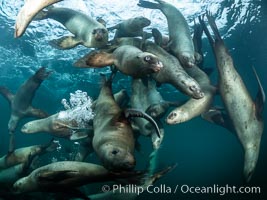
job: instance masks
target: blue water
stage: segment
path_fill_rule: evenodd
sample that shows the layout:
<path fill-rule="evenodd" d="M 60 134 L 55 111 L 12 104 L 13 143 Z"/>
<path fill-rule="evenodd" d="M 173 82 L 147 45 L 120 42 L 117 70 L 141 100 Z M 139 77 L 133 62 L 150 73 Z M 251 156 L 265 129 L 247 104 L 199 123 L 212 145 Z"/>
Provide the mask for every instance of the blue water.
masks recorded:
<path fill-rule="evenodd" d="M 71 50 L 61 51 L 49 46 L 48 41 L 68 33 L 62 26 L 52 20 L 47 20 L 40 22 L 32 22 L 23 37 L 17 39 L 13 38 L 14 27 L 16 15 L 19 9 L 23 4 L 23 0 L 0 0 L 0 85 L 8 87 L 11 91 L 15 92 L 19 86 L 41 66 L 45 66 L 54 71 L 52 75 L 41 85 L 34 98 L 33 105 L 46 111 L 51 114 L 55 113 L 63 109 L 60 99 L 69 98 L 69 94 L 79 89 L 85 91 L 93 98 L 97 98 L 100 88 L 100 80 L 99 71 L 88 69 L 76 69 L 71 65 L 90 50 L 80 46 Z M 177 185 L 200 186 L 212 186 L 216 184 L 220 186 L 230 185 L 239 186 L 243 185 L 243 153 L 242 148 L 235 135 L 220 127 L 205 121 L 199 117 L 188 122 L 176 125 L 169 126 L 165 124 L 165 137 L 159 152 L 158 160 L 159 168 L 163 168 L 174 163 L 178 164 L 174 171 L 168 174 L 157 182 L 157 185 L 163 184 L 173 188 Z M 192 19 L 207 10 L 211 10 L 216 19 L 219 29 L 234 60 L 235 65 L 251 94 L 254 98 L 257 91 L 257 83 L 251 69 L 252 65 L 256 68 L 265 91 L 267 91 L 267 42 L 266 38 L 267 32 L 267 2 L 262 0 L 230 1 L 226 0 L 210 2 L 203 0 L 182 1 L 172 0 L 171 2 L 181 9 L 192 28 Z M 100 16 L 106 20 L 109 26 L 118 23 L 121 19 L 139 15 L 144 15 L 152 20 L 152 26 L 158 28 L 166 33 L 166 21 L 160 12 L 142 9 L 136 6 L 137 1 L 124 2 L 118 1 L 91 1 L 75 0 L 77 9 L 86 12 L 94 17 Z M 261 195 L 225 195 L 224 199 L 264 199 L 262 195 L 267 194 L 267 159 L 266 155 L 267 149 L 267 133 L 264 129 L 259 158 L 254 175 L 248 185 L 261 187 Z M 8 134 L 7 126 L 10 114 L 9 103 L 0 95 L 0 156 L 6 154 L 8 147 Z M 44 133 L 27 135 L 20 132 L 20 127 L 31 119 L 21 120 L 16 132 L 16 148 L 44 143 L 50 140 L 51 136 Z M 215 61 L 208 41 L 204 37 L 203 42 L 203 50 L 205 54 L 205 66 L 212 67 L 216 70 L 210 78 L 216 86 L 217 75 Z M 212 195 L 193 194 L 178 192 L 174 195 L 164 194 L 164 199 L 211 199 L 224 198 L 218 194 Z M 158 89 L 166 100 L 185 99 L 183 95 L 170 86 L 164 86 Z M 130 91 L 130 78 L 119 74 L 113 84 L 114 93 L 123 87 Z M 136 153 L 140 166 L 145 165 L 148 153 L 151 149 L 147 137 L 141 140 L 144 154 Z M 163 194 L 145 194 L 137 199 L 159 199 Z M 67 0 L 58 5 L 69 7 L 75 1 Z M 92 186 L 92 194 L 101 191 L 100 186 Z M 220 97 L 216 97 L 215 104 L 221 104 Z M 60 139 L 62 144 L 71 145 L 71 143 Z M 266 108 L 264 114 L 264 121 L 266 125 Z M 109 69 L 101 69 L 103 73 Z M 91 158 L 96 162 L 96 158 Z"/>

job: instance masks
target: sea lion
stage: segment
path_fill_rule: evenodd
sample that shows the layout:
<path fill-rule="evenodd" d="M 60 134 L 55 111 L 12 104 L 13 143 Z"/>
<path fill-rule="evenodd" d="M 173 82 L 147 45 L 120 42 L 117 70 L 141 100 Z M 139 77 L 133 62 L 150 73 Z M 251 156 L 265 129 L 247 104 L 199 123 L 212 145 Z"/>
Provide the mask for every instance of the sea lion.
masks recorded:
<path fill-rule="evenodd" d="M 233 60 L 226 47 L 220 35 L 219 31 L 213 18 L 207 13 L 206 15 L 211 28 L 214 33 L 215 41 L 212 37 L 202 19 L 199 16 L 199 19 L 207 36 L 216 58 L 216 63 L 219 74 L 219 91 L 227 113 L 233 125 L 233 127 L 243 147 L 245 155 L 244 158 L 244 175 L 247 182 L 250 181 L 255 169 L 259 154 L 261 138 L 264 126 L 263 117 L 263 111 L 265 99 L 265 94 L 255 69 L 253 68 L 258 84 L 259 89 L 257 95 L 255 102 L 252 99 L 242 79 L 234 67 Z"/>
<path fill-rule="evenodd" d="M 161 95 L 157 90 L 155 81 L 152 79 L 147 78 L 145 79 L 133 79 L 132 82 L 132 94 L 130 98 L 130 103 L 132 108 L 135 108 L 143 111 L 144 112 L 152 105 L 159 104 L 164 101 Z M 159 148 L 164 136 L 164 129 L 159 119 L 158 113 L 156 111 L 150 113 L 155 115 L 152 118 L 156 119 L 158 126 L 159 124 L 160 132 L 160 137 L 157 136 L 157 130 L 153 127 L 151 125 L 148 121 L 142 118 L 135 118 L 134 117 L 133 122 L 137 127 L 135 131 L 136 131 L 142 135 L 151 137 L 153 148 L 155 149 Z M 165 108 L 160 108 L 163 109 Z"/>
<path fill-rule="evenodd" d="M 37 0 L 39 1 L 31 0 L 26 0 L 24 5 L 23 6 L 20 10 L 17 16 L 15 26 L 15 31 L 14 36 L 15 38 L 20 37 L 23 35 L 26 29 L 32 20 L 37 14 L 39 12 L 44 8 L 55 3 L 62 1 L 63 0 Z"/>
<path fill-rule="evenodd" d="M 72 188 L 81 186 L 86 184 L 98 182 L 112 181 L 120 179 L 124 179 L 128 181 L 132 178 L 135 178 L 142 175 L 143 172 L 124 172 L 112 173 L 103 167 L 103 166 L 90 163 L 73 161 L 62 161 L 49 164 L 36 169 L 27 176 L 20 179 L 14 183 L 13 187 L 14 193 L 22 193 L 36 191 L 48 191 L 50 192 L 65 191 Z"/>
<path fill-rule="evenodd" d="M 163 34 L 156 28 L 153 28 L 152 30 L 152 34 L 155 44 L 156 44 L 162 48 L 167 51 L 171 51 L 170 50 L 168 46 L 169 41 L 169 37 L 165 35 L 161 35 Z"/>
<path fill-rule="evenodd" d="M 21 128 L 21 132 L 28 134 L 36 133 L 40 132 L 44 132 L 54 135 L 52 136 L 60 137 L 72 140 L 76 140 L 84 138 L 89 136 L 92 135 L 92 127 L 88 126 L 83 128 L 79 127 L 77 121 L 69 119 L 68 116 L 72 114 L 72 110 L 68 110 L 64 111 L 60 111 L 60 112 L 43 119 L 35 120 L 31 121 L 27 123 Z"/>
<path fill-rule="evenodd" d="M 149 120 L 157 126 L 153 119 L 140 111 L 127 109 L 127 110 L 123 112 L 114 99 L 111 87 L 113 74 L 108 81 L 104 80 L 104 83 L 102 87 L 98 98 L 96 102 L 95 111 L 94 109 L 95 115 L 93 122 L 94 133 L 93 140 L 93 148 L 105 167 L 110 170 L 116 171 L 121 170 L 128 170 L 133 169 L 135 165 L 134 151 L 135 139 L 134 141 L 133 131 L 128 118 L 133 116 L 134 117 L 144 117 Z"/>
<path fill-rule="evenodd" d="M 33 108 L 31 104 L 32 101 L 36 91 L 44 80 L 51 74 L 51 71 L 47 72 L 45 68 L 41 67 L 38 71 L 20 86 L 15 95 L 11 93 L 8 89 L 4 87 L 0 87 L 0 93 L 9 101 L 11 108 L 11 115 L 10 119 L 8 123 L 8 128 L 10 136 L 9 148 L 9 152 L 12 152 L 14 149 L 14 133 L 18 123 L 22 118 L 28 117 L 32 117 L 43 118 L 48 116 L 48 114 L 43 111 L 39 109 Z"/>
<path fill-rule="evenodd" d="M 166 119 L 167 124 L 176 124 L 185 122 L 190 120 L 193 118 L 198 116 L 207 111 L 210 107 L 213 101 L 213 98 L 215 94 L 216 90 L 216 88 L 212 86 L 209 78 L 205 72 L 204 72 L 199 68 L 195 66 L 193 66 L 193 67 L 185 69 L 188 74 L 196 80 L 199 84 L 201 88 L 204 93 L 205 94 L 203 98 L 199 99 L 190 98 L 187 102 L 182 105 L 176 108 L 172 111 L 169 114 Z"/>
<path fill-rule="evenodd" d="M 191 37 L 189 28 L 188 24 L 186 20 L 182 14 L 177 8 L 170 4 L 162 0 L 154 0 L 159 3 L 153 3 L 146 1 L 140 0 L 138 4 L 138 6 L 151 9 L 160 9 L 165 16 L 166 16 L 168 24 L 169 35 L 170 41 L 168 46 L 172 52 L 179 60 L 184 67 L 191 67 L 195 65 L 195 52 L 193 42 Z"/>
<path fill-rule="evenodd" d="M 58 142 L 53 140 L 51 140 L 48 144 L 44 145 L 37 145 L 26 147 L 21 148 L 17 149 L 11 153 L 9 153 L 0 158 L 0 170 L 8 168 L 21 163 L 25 163 L 28 160 L 29 156 L 33 156 L 42 154 L 47 152 L 51 152 L 55 150 L 58 146 Z"/>
<path fill-rule="evenodd" d="M 186 72 L 181 65 L 177 58 L 171 55 L 163 49 L 154 43 L 149 41 L 146 41 L 143 46 L 143 50 L 151 53 L 155 55 L 160 59 L 163 64 L 164 67 L 157 73 L 152 74 L 152 78 L 155 80 L 159 83 L 168 83 L 172 85 L 180 91 L 189 96 L 196 99 L 200 99 L 204 97 L 204 92 L 203 94 L 202 89 L 197 81 L 187 74 Z"/>
<path fill-rule="evenodd" d="M 203 29 L 200 23 L 196 23 L 194 19 L 194 27 L 193 42 L 195 51 L 199 58 L 197 60 L 197 66 L 209 76 L 213 71 L 213 68 L 208 67 L 204 67 L 204 55 L 202 51 L 202 41 Z"/>
<path fill-rule="evenodd" d="M 64 36 L 61 38 L 51 41 L 50 44 L 56 48 L 61 49 L 69 49 L 75 47 L 80 44 L 90 48 L 98 48 L 102 47 L 106 45 L 108 41 L 108 32 L 106 28 L 100 23 L 94 19 L 87 15 L 81 12 L 72 9 L 66 8 L 58 8 L 54 7 L 47 10 L 48 11 L 43 11 L 39 13 L 37 19 L 41 20 L 49 18 L 53 19 L 59 22 L 65 26 L 74 36 Z"/>
<path fill-rule="evenodd" d="M 151 23 L 152 22 L 148 19 L 142 16 L 138 16 L 140 17 L 136 17 L 125 20 L 118 24 L 112 27 L 108 28 L 109 31 L 111 31 L 117 28 L 114 38 L 125 37 L 137 37 L 139 36 L 144 38 L 145 39 L 149 38 L 149 36 L 152 37 L 149 34 L 144 32 L 143 29 L 145 27 L 150 25 Z"/>
<path fill-rule="evenodd" d="M 141 50 L 133 46 L 127 45 L 122 45 L 117 48 L 112 54 L 102 51 L 98 52 L 94 50 L 87 55 L 80 59 L 86 61 L 87 66 L 83 66 L 79 65 L 81 61 L 77 61 L 74 65 L 77 67 L 103 67 L 113 65 L 115 65 L 118 70 L 123 73 L 131 76 L 137 78 L 146 76 L 146 75 L 160 71 L 163 67 L 161 61 L 154 55 L 150 53 L 141 51 Z"/>

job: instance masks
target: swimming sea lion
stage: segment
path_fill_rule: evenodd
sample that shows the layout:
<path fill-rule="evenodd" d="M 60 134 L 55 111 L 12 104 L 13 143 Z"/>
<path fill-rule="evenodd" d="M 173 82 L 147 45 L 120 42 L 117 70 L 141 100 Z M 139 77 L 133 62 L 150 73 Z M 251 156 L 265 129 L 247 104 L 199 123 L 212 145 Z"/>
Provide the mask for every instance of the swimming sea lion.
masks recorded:
<path fill-rule="evenodd" d="M 143 37 L 144 35 L 144 39 L 147 39 L 149 36 L 147 32 L 146 34 L 143 30 L 143 28 L 150 25 L 151 23 L 152 22 L 148 19 L 142 16 L 138 16 L 140 17 L 136 17 L 125 20 L 118 24 L 112 27 L 108 28 L 109 31 L 116 29 L 117 29 L 115 34 L 114 38 L 125 37 L 136 37 L 140 36 Z"/>
<path fill-rule="evenodd" d="M 207 15 L 208 21 L 214 33 L 215 39 L 214 41 L 203 21 L 201 18 L 199 18 L 202 25 L 215 54 L 217 67 L 219 74 L 219 91 L 227 113 L 231 121 L 244 150 L 245 155 L 244 158 L 244 175 L 247 182 L 250 180 L 255 169 L 259 154 L 261 138 L 264 126 L 263 117 L 263 111 L 265 99 L 265 94 L 262 86 L 254 68 L 253 69 L 257 79 L 259 88 L 255 102 L 254 103 L 242 79 L 234 67 L 233 60 L 228 51 L 220 35 L 214 19 L 208 14 Z"/>
<path fill-rule="evenodd" d="M 99 182 L 114 181 L 117 179 L 125 179 L 125 180 L 133 178 L 133 177 L 142 176 L 142 172 L 124 172 L 112 173 L 106 169 L 102 166 L 90 163 L 73 161 L 62 161 L 49 164 L 36 169 L 27 176 L 22 178 L 15 182 L 13 186 L 14 192 L 18 193 L 22 193 L 34 191 L 51 191 L 49 192 L 58 191 L 64 191 L 72 188 L 81 186 L 86 184 Z"/>
<path fill-rule="evenodd" d="M 130 98 L 130 103 L 132 108 L 138 109 L 143 111 L 144 112 L 153 104 L 159 104 L 159 103 L 164 101 L 162 97 L 158 91 L 156 89 L 156 84 L 154 80 L 152 79 L 147 78 L 145 79 L 133 79 L 132 82 L 132 94 Z M 163 140 L 164 134 L 164 130 L 162 125 L 158 119 L 157 122 L 158 126 L 159 124 L 160 130 L 160 137 L 157 136 L 157 130 L 153 127 L 151 125 L 148 121 L 142 118 L 135 118 L 133 119 L 134 125 L 138 126 L 138 132 L 142 135 L 151 137 L 152 141 L 153 148 L 155 149 L 159 148 L 160 145 Z M 155 118 L 159 117 L 155 115 L 158 113 L 153 113 Z"/>
<path fill-rule="evenodd" d="M 96 102 L 95 111 L 94 109 L 95 115 L 93 122 L 94 133 L 93 140 L 93 147 L 96 153 L 106 168 L 115 171 L 122 170 L 126 170 L 133 169 L 135 165 L 134 151 L 134 147 L 135 143 L 132 128 L 128 118 L 132 116 L 135 117 L 144 117 L 149 120 L 158 128 L 156 124 L 153 119 L 144 113 L 140 111 L 129 109 L 123 112 L 114 99 L 112 92 L 111 85 L 113 75 L 108 81 L 105 80 L 100 92 L 99 96 Z"/>
<path fill-rule="evenodd" d="M 199 99 L 190 98 L 187 102 L 182 105 L 171 111 L 169 115 L 167 116 L 166 121 L 169 124 L 173 124 L 182 123 L 190 120 L 193 118 L 198 116 L 207 111 L 210 107 L 213 101 L 213 98 L 215 94 L 216 90 L 216 88 L 212 86 L 209 78 L 205 72 L 204 72 L 199 68 L 195 66 L 193 66 L 193 67 L 185 69 L 188 74 L 196 80 L 199 84 L 201 88 L 204 93 L 205 94 L 203 98 Z"/>
<path fill-rule="evenodd" d="M 82 128 L 78 126 L 77 121 L 69 119 L 67 115 L 71 115 L 71 111 L 65 110 L 67 111 L 62 111 L 46 118 L 31 121 L 25 124 L 21 129 L 22 132 L 28 134 L 36 133 L 41 132 L 45 132 L 53 135 L 53 136 L 65 138 L 72 140 L 76 140 L 84 138 L 89 136 L 92 135 L 92 127 L 89 126 L 87 127 Z"/>
<path fill-rule="evenodd" d="M 44 8 L 55 3 L 62 1 L 63 0 L 37 0 L 39 1 L 31 0 L 25 0 L 25 3 L 19 12 L 17 16 L 16 22 L 15 25 L 15 31 L 14 36 L 15 38 L 19 37 L 23 35 L 27 27 L 35 16 L 36 16 L 38 12 L 39 12 Z"/>
<path fill-rule="evenodd" d="M 138 4 L 138 6 L 146 8 L 155 9 L 160 9 L 165 16 L 166 16 L 168 24 L 169 34 L 170 41 L 168 46 L 169 46 L 172 52 L 179 60 L 184 67 L 191 67 L 195 65 L 195 52 L 193 42 L 190 33 L 189 27 L 186 21 L 186 20 L 182 14 L 177 8 L 170 4 L 162 0 L 154 0 L 159 3 L 153 3 L 146 1 L 140 0 Z"/>
<path fill-rule="evenodd" d="M 50 152 L 54 151 L 58 147 L 58 143 L 55 141 L 53 140 L 48 143 L 49 144 L 43 145 L 37 145 L 26 147 L 21 148 L 17 149 L 11 153 L 9 153 L 0 158 L 0 170 L 8 168 L 21 163 L 25 163 L 28 159 L 30 155 L 31 156 L 39 155 L 46 152 Z"/>
<path fill-rule="evenodd" d="M 117 48 L 112 54 L 102 51 L 98 52 L 94 51 L 85 56 L 82 60 L 86 60 L 87 66 L 80 66 L 76 64 L 76 67 L 103 67 L 113 65 L 115 65 L 118 70 L 127 75 L 134 77 L 143 77 L 149 74 L 157 72 L 161 70 L 163 66 L 160 60 L 154 55 L 150 53 L 141 51 L 141 50 L 133 46 L 127 45 L 122 45 Z M 76 62 L 79 63 L 80 61 Z"/>
<path fill-rule="evenodd" d="M 38 15 L 38 19 L 45 19 L 50 18 L 55 20 L 59 22 L 65 26 L 74 36 L 65 36 L 61 38 L 51 41 L 51 45 L 59 49 L 69 49 L 74 47 L 80 44 L 90 48 L 98 48 L 102 47 L 106 45 L 108 41 L 108 32 L 106 28 L 100 23 L 94 19 L 87 15 L 81 12 L 72 9 L 66 8 L 57 8 L 53 7 L 48 9 L 47 11 L 43 11 Z"/>
<path fill-rule="evenodd" d="M 51 72 L 47 72 L 45 68 L 41 67 L 38 71 L 20 86 L 15 95 L 11 93 L 8 89 L 4 87 L 0 87 L 0 93 L 9 101 L 11 108 L 11 115 L 10 119 L 8 123 L 8 128 L 10 135 L 9 153 L 10 151 L 11 153 L 14 149 L 14 132 L 16 128 L 19 121 L 23 118 L 28 117 L 32 117 L 43 118 L 48 116 L 48 114 L 43 111 L 39 109 L 33 108 L 31 105 L 31 103 L 36 91 L 44 80 L 49 76 Z"/>
<path fill-rule="evenodd" d="M 198 82 L 188 75 L 181 65 L 177 58 L 171 55 L 163 49 L 154 43 L 149 41 L 146 41 L 143 46 L 144 51 L 150 52 L 151 53 L 155 55 L 160 59 L 163 64 L 164 67 L 157 73 L 152 74 L 153 79 L 157 81 L 159 83 L 168 83 L 172 85 L 180 91 L 189 96 L 196 99 L 200 99 L 204 97 L 204 94 Z"/>

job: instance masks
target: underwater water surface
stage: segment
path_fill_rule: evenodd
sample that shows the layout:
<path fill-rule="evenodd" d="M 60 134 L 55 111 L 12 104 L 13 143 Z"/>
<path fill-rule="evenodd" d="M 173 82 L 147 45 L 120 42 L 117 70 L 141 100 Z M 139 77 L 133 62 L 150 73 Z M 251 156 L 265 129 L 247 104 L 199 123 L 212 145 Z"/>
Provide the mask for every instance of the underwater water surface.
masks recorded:
<path fill-rule="evenodd" d="M 177 167 L 157 182 L 158 187 L 163 184 L 173 189 L 177 186 L 187 185 L 191 187 L 214 186 L 218 187 L 227 185 L 234 186 L 257 186 L 261 188 L 261 194 L 249 194 L 245 195 L 235 194 L 200 194 L 184 193 L 180 191 L 175 194 L 167 194 L 163 192 L 141 195 L 136 199 L 157 199 L 161 198 L 172 199 L 196 199 L 201 200 L 222 198 L 227 199 L 267 199 L 267 133 L 265 128 L 262 137 L 260 154 L 254 175 L 248 184 L 244 184 L 243 175 L 243 150 L 236 136 L 223 128 L 197 117 L 187 122 L 175 125 L 164 124 L 165 136 L 158 153 L 158 170 L 177 162 Z M 62 25 L 51 19 L 31 22 L 24 35 L 19 38 L 14 38 L 14 26 L 17 13 L 25 2 L 21 0 L 0 0 L 0 85 L 8 87 L 13 92 L 38 69 L 43 66 L 54 72 L 45 80 L 37 91 L 33 101 L 33 105 L 51 114 L 64 110 L 61 99 L 69 99 L 70 94 L 78 90 L 86 91 L 89 96 L 96 100 L 101 87 L 101 81 L 100 72 L 110 74 L 109 68 L 97 69 L 79 69 L 72 66 L 75 61 L 91 50 L 81 45 L 69 50 L 58 50 L 49 45 L 48 41 L 69 33 Z M 250 66 L 255 66 L 265 91 L 267 93 L 267 2 L 263 0 L 218 0 L 214 1 L 200 0 L 167 0 L 176 6 L 184 15 L 193 33 L 194 19 L 208 11 L 214 16 L 220 32 L 234 60 L 235 67 L 241 76 L 252 97 L 255 97 L 258 89 L 256 79 Z M 101 17 L 107 22 L 107 27 L 113 26 L 122 20 L 137 16 L 144 16 L 150 19 L 152 24 L 144 30 L 150 31 L 154 26 L 164 33 L 168 33 L 166 18 L 159 10 L 145 9 L 137 6 L 138 1 L 134 0 L 121 1 L 117 0 L 94 0 L 90 1 L 82 0 L 65 0 L 55 5 L 65 7 L 74 8 L 86 13 L 94 18 Z M 10 115 L 10 108 L 8 102 L 0 95 L 0 156 L 6 154 L 8 149 L 8 130 L 7 126 Z M 32 119 L 28 118 L 20 122 L 15 134 L 16 148 L 45 143 L 51 140 L 52 136 L 44 133 L 32 134 L 24 134 L 20 132 L 21 126 Z M 46 162 L 69 158 L 78 144 L 59 138 L 62 149 L 46 157 Z M 217 86 L 217 70 L 215 60 L 207 38 L 203 36 L 204 65 L 215 69 L 210 77 L 213 85 Z M 149 153 L 152 151 L 149 139 L 144 137 L 141 141 L 142 152 L 136 152 L 138 169 L 147 165 Z M 187 97 L 170 85 L 162 85 L 158 90 L 166 100 L 175 101 L 187 99 Z M 130 84 L 131 78 L 119 73 L 113 82 L 113 91 L 116 92 L 123 88 L 131 92 Z M 90 193 L 96 193 L 101 192 L 101 184 L 90 184 L 89 189 Z M 213 104 L 222 106 L 221 98 L 217 95 Z M 95 156 L 91 156 L 87 161 L 100 163 Z M 266 126 L 266 108 L 264 114 L 264 123 Z M 109 33 L 111 39 L 113 33 Z"/>

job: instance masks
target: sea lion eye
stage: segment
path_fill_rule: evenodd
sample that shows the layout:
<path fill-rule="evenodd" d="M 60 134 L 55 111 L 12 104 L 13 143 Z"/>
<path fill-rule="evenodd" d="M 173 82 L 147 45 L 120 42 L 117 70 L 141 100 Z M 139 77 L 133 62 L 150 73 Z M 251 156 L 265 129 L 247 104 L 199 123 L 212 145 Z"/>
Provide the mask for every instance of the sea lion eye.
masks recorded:
<path fill-rule="evenodd" d="M 92 33 L 92 34 L 96 34 L 96 30 L 94 29 Z"/>
<path fill-rule="evenodd" d="M 151 59 L 151 57 L 149 56 L 145 56 L 144 59 L 144 61 L 149 62 Z"/>

